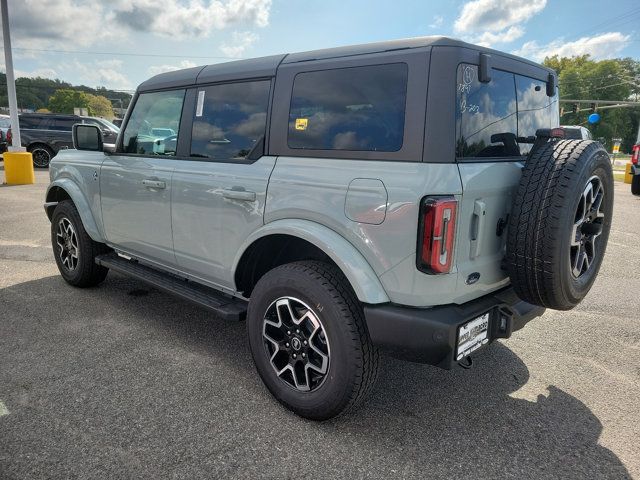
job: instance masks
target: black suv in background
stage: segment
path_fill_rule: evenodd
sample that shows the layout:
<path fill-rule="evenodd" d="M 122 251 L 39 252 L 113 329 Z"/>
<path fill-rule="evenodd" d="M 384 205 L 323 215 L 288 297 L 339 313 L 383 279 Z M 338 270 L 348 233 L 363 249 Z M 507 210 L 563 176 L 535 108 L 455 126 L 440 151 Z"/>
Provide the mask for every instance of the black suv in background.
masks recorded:
<path fill-rule="evenodd" d="M 34 166 L 42 168 L 48 167 L 50 161 L 61 149 L 72 148 L 72 126 L 77 123 L 89 124 L 98 126 L 102 132 L 104 144 L 115 144 L 119 128 L 107 120 L 96 117 L 87 117 L 74 115 L 52 114 L 38 114 L 24 113 L 19 116 L 21 139 L 22 146 L 26 147 L 28 151 L 32 153 Z M 11 143 L 11 128 L 7 135 L 7 144 Z"/>

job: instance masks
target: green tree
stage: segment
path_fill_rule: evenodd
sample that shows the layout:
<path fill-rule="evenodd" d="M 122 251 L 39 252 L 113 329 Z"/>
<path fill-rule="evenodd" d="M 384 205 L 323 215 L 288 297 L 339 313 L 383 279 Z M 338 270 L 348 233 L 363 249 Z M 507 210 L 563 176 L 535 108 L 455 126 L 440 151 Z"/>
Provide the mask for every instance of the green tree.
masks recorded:
<path fill-rule="evenodd" d="M 114 118 L 114 114 L 112 105 L 110 101 L 105 97 L 100 95 L 85 94 L 88 98 L 88 111 L 89 115 L 97 116 L 109 119 L 110 120 Z"/>
<path fill-rule="evenodd" d="M 88 108 L 89 104 L 89 96 L 85 93 L 80 91 L 69 89 L 59 89 L 50 97 L 48 109 L 56 113 L 74 114 L 74 108 Z"/>
<path fill-rule="evenodd" d="M 544 64 L 559 72 L 560 99 L 623 101 L 635 99 L 639 92 L 640 62 L 630 58 L 594 61 L 587 55 L 568 58 L 555 56 L 546 58 Z M 604 139 L 605 145 L 610 148 L 612 138 L 619 137 L 623 139 L 621 150 L 628 152 L 635 141 L 640 113 L 640 108 L 620 108 L 599 110 L 601 121 L 595 125 L 588 124 L 589 111 L 572 114 L 570 104 L 563 103 L 565 112 L 561 119 L 561 123 L 567 125 L 585 125 L 590 129 L 594 137 Z M 583 109 L 588 106 L 582 103 L 579 108 Z"/>

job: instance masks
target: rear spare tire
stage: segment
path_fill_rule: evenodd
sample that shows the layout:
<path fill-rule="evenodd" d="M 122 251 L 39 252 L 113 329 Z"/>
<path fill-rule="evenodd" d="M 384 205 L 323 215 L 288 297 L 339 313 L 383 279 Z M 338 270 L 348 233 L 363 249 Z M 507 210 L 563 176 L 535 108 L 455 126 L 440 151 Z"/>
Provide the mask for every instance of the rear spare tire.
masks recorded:
<path fill-rule="evenodd" d="M 566 310 L 573 308 L 587 295 L 598 273 L 606 248 L 611 224 L 613 201 L 613 175 L 608 154 L 598 142 L 583 140 L 560 140 L 546 143 L 532 153 L 523 169 L 512 212 L 510 216 L 507 244 L 507 270 L 516 293 L 527 302 L 553 309 Z"/>

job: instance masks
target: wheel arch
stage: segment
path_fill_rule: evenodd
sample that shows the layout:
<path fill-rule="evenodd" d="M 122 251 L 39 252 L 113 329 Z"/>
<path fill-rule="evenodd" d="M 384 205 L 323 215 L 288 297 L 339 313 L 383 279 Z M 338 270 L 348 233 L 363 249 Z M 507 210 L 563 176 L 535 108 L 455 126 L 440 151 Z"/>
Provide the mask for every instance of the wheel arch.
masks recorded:
<path fill-rule="evenodd" d="M 282 264 L 300 260 L 323 260 L 335 264 L 344 274 L 360 301 L 371 304 L 388 303 L 389 299 L 375 272 L 363 256 L 355 247 L 336 232 L 322 225 L 307 220 L 279 220 L 266 225 L 248 237 L 241 247 L 232 267 L 236 289 L 248 297 L 258 280 L 268 271 Z"/>
<path fill-rule="evenodd" d="M 104 239 L 102 234 L 98 227 L 88 202 L 79 187 L 71 179 L 66 178 L 55 181 L 47 188 L 45 210 L 50 221 L 51 220 L 57 203 L 66 200 L 71 200 L 77 209 L 87 234 L 96 242 L 104 243 Z"/>

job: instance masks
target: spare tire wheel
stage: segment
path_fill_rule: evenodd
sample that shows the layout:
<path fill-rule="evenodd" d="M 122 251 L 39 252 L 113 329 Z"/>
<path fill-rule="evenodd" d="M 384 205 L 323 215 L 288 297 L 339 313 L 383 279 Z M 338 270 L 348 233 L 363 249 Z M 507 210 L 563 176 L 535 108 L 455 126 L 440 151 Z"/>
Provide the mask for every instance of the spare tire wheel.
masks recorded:
<path fill-rule="evenodd" d="M 558 310 L 567 310 L 576 306 L 588 293 L 598 273 L 606 248 L 611 224 L 613 203 L 613 176 L 609 156 L 598 142 L 583 140 L 557 140 L 544 144 L 531 153 L 524 167 L 510 218 L 507 242 L 507 270 L 513 286 L 519 297 L 530 303 Z"/>

